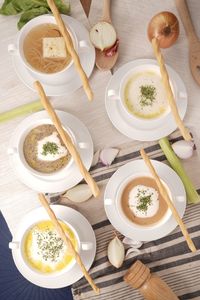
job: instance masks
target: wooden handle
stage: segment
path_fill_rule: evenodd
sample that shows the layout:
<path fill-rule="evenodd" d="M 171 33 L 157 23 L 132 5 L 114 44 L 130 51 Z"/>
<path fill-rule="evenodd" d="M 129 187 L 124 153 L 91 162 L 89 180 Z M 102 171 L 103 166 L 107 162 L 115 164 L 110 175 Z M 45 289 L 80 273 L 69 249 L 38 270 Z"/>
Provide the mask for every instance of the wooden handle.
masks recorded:
<path fill-rule="evenodd" d="M 83 87 L 87 96 L 89 100 L 92 100 L 93 98 L 93 93 L 91 87 L 90 87 L 88 79 L 84 71 L 80 62 L 79 56 L 77 54 L 74 48 L 72 40 L 70 35 L 67 29 L 66 30 L 66 26 L 64 23 L 56 6 L 54 0 L 47 0 L 49 6 L 54 16 L 58 27 L 65 41 L 66 45 L 67 48 L 74 62 L 75 67 L 77 70 L 79 74 L 83 84 Z"/>
<path fill-rule="evenodd" d="M 183 24 L 187 34 L 189 40 L 192 41 L 197 41 L 198 39 L 195 32 L 190 15 L 189 11 L 188 6 L 185 0 L 175 0 L 176 6 L 181 18 Z"/>
<path fill-rule="evenodd" d="M 162 183 L 153 166 L 144 149 L 141 149 L 140 152 L 141 155 L 150 171 L 150 172 L 155 180 L 158 187 L 159 191 L 163 198 L 166 202 L 168 206 L 171 210 L 174 217 L 179 225 L 183 235 L 184 235 L 185 238 L 189 248 L 192 252 L 196 252 L 196 248 L 193 242 L 190 237 L 188 232 L 185 226 L 176 209 L 167 192 L 166 189 Z"/>
<path fill-rule="evenodd" d="M 76 148 L 72 142 L 70 137 L 68 133 L 64 130 L 60 121 L 51 104 L 47 98 L 42 86 L 39 81 L 35 81 L 34 85 L 38 92 L 40 97 L 40 99 L 45 109 L 49 115 L 63 142 L 66 147 L 74 160 L 87 184 L 89 185 L 94 196 L 97 197 L 99 194 L 99 190 L 98 186 L 89 173 L 85 167 Z"/>
<path fill-rule="evenodd" d="M 110 0 L 103 0 L 103 13 L 102 20 L 107 21 L 105 22 L 111 23 L 110 7 Z"/>
<path fill-rule="evenodd" d="M 158 40 L 155 38 L 153 38 L 152 41 L 152 46 L 157 60 L 160 68 L 160 72 L 162 77 L 163 84 L 166 92 L 168 102 L 177 125 L 180 130 L 181 133 L 185 140 L 188 141 L 192 140 L 192 138 L 188 130 L 184 125 L 184 124 L 179 115 L 178 109 L 177 108 L 175 99 L 170 85 L 168 73 L 165 64 L 164 59 L 163 57 L 160 49 Z"/>
<path fill-rule="evenodd" d="M 56 229 L 59 235 L 67 246 L 69 250 L 69 251 L 74 257 L 77 263 L 80 267 L 86 279 L 96 293 L 99 294 L 100 290 L 95 284 L 91 277 L 87 271 L 83 263 L 79 254 L 78 253 L 75 249 L 69 237 L 67 236 L 62 227 L 58 221 L 55 214 L 49 205 L 48 202 L 45 197 L 44 194 L 40 193 L 38 196 L 39 196 L 39 199 L 43 207 L 44 207 Z"/>

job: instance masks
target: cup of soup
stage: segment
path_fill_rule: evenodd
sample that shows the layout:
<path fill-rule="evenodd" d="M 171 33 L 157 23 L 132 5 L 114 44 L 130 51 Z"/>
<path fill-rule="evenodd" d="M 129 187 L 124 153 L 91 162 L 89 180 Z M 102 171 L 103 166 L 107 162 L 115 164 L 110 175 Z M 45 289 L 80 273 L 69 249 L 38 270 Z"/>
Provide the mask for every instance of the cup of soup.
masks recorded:
<path fill-rule="evenodd" d="M 151 122 L 162 118 L 167 115 L 170 111 L 167 98 L 166 92 L 164 87 L 162 81 L 159 68 L 157 65 L 146 65 L 138 66 L 127 72 L 121 79 L 120 86 L 118 91 L 112 89 L 108 90 L 108 97 L 114 101 L 119 101 L 121 109 L 123 110 L 128 118 L 134 119 L 138 121 L 147 122 L 147 121 Z M 172 89 L 175 94 L 175 88 L 171 82 Z"/>
<path fill-rule="evenodd" d="M 63 143 L 62 140 L 55 127 L 48 118 L 42 118 L 32 121 L 25 129 L 22 122 L 19 126 L 18 135 L 15 137 L 16 139 L 15 147 L 8 148 L 8 155 L 15 155 L 18 160 L 23 167 L 27 169 L 30 173 L 45 179 L 54 179 L 58 180 L 66 177 L 66 174 L 69 173 L 74 162 L 68 150 Z M 78 149 L 86 148 L 88 146 L 83 142 L 77 142 L 76 137 L 70 127 L 63 127 L 70 137 L 72 142 L 76 147 Z"/>
<path fill-rule="evenodd" d="M 49 15 L 43 15 L 35 18 L 28 22 L 19 32 L 16 44 L 10 44 L 8 47 L 8 52 L 14 55 L 18 55 L 26 68 L 37 79 L 50 84 L 55 84 L 63 82 L 66 82 L 69 75 L 69 70 L 73 63 L 71 56 L 66 47 L 64 39 L 61 34 L 57 25 L 54 17 Z M 78 51 L 80 47 L 88 47 L 87 42 L 85 41 L 78 41 L 75 33 L 72 27 L 68 24 L 69 31 L 75 50 Z"/>
<path fill-rule="evenodd" d="M 32 271 L 45 276 L 56 276 L 62 274 L 60 273 L 68 272 L 71 270 L 76 262 L 75 259 L 69 251 L 67 246 L 60 237 L 57 232 L 51 220 L 41 220 L 27 228 L 22 235 L 20 241 L 13 241 L 9 243 L 9 248 L 15 251 L 19 251 L 21 258 L 27 267 Z M 59 220 L 60 223 L 67 236 L 69 237 L 73 245 L 77 252 L 90 250 L 93 246 L 91 242 L 82 242 L 79 237 L 76 230 L 72 225 L 65 221 Z"/>
<path fill-rule="evenodd" d="M 116 199 L 116 207 L 120 218 L 125 222 L 130 225 L 134 227 L 153 228 L 158 227 L 169 219 L 171 215 L 171 212 L 167 204 L 160 193 L 157 187 L 155 180 L 148 174 L 137 174 L 132 177 L 128 178 L 122 182 L 118 189 Z M 172 199 L 170 191 L 168 187 L 165 182 L 161 180 L 171 199 Z"/>

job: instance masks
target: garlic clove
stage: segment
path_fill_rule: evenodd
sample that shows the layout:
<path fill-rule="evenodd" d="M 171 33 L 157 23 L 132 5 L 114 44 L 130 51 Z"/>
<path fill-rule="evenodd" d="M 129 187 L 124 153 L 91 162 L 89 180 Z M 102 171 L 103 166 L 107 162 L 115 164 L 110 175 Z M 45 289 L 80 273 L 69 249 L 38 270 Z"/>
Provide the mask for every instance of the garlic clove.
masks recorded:
<path fill-rule="evenodd" d="M 97 165 L 98 161 L 99 161 L 100 151 L 101 150 L 97 150 L 94 155 L 93 157 L 92 166 L 91 164 L 92 167 Z"/>
<path fill-rule="evenodd" d="M 100 160 L 104 165 L 109 166 L 110 166 L 116 157 L 119 152 L 119 149 L 113 148 L 107 148 L 103 149 L 100 153 Z"/>
<path fill-rule="evenodd" d="M 175 153 L 178 157 L 182 159 L 186 159 L 190 158 L 193 154 L 194 148 L 194 143 L 191 141 L 190 141 L 180 140 L 182 141 L 178 141 L 172 144 L 172 147 Z"/>
<path fill-rule="evenodd" d="M 62 197 L 65 197 L 69 199 L 70 201 L 80 203 L 86 201 L 92 197 L 92 193 L 90 187 L 86 184 L 80 184 L 68 190 Z"/>
<path fill-rule="evenodd" d="M 90 31 L 90 39 L 95 48 L 99 49 L 102 51 L 111 47 L 115 44 L 117 37 L 116 32 L 114 28 L 111 23 L 106 22 L 102 21 L 100 22 L 99 22 L 92 27 Z"/>
<path fill-rule="evenodd" d="M 123 237 L 125 238 L 121 241 L 126 245 L 130 245 L 131 247 L 136 249 L 141 247 L 143 244 L 141 241 L 137 241 L 129 238 L 127 237 Z"/>
<path fill-rule="evenodd" d="M 108 246 L 108 250 L 107 255 L 108 253 L 108 258 L 110 262 L 114 267 L 118 268 L 122 266 L 125 256 L 125 249 L 123 244 L 119 239 L 117 236 L 111 240 Z"/>
<path fill-rule="evenodd" d="M 136 248 L 132 248 L 132 247 L 128 249 L 126 253 L 126 258 L 131 254 L 135 253 L 136 254 L 142 253 L 140 252 L 142 251 Z"/>

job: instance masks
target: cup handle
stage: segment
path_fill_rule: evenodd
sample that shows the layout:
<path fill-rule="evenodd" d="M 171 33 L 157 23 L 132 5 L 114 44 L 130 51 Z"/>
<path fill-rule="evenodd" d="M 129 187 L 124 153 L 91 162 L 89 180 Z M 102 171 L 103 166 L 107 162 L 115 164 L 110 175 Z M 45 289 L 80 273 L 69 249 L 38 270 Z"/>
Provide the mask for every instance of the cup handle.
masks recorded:
<path fill-rule="evenodd" d="M 110 99 L 115 100 L 119 100 L 119 96 L 114 89 L 110 89 L 109 91 L 108 89 L 107 95 L 109 98 Z"/>
<path fill-rule="evenodd" d="M 90 46 L 89 42 L 85 40 L 81 40 L 80 42 L 79 40 L 79 47 L 82 48 L 90 48 Z"/>
<path fill-rule="evenodd" d="M 8 47 L 8 53 L 12 55 L 17 55 L 18 54 L 18 50 L 14 44 L 9 44 Z"/>
<path fill-rule="evenodd" d="M 8 148 L 7 153 L 9 155 L 13 155 L 17 153 L 17 148 Z"/>
<path fill-rule="evenodd" d="M 91 250 L 93 247 L 93 243 L 91 242 L 81 242 L 81 250 L 86 251 Z"/>
<path fill-rule="evenodd" d="M 19 242 L 16 242 L 12 241 L 14 242 L 9 242 L 9 248 L 13 250 L 14 249 L 18 249 L 19 247 Z"/>

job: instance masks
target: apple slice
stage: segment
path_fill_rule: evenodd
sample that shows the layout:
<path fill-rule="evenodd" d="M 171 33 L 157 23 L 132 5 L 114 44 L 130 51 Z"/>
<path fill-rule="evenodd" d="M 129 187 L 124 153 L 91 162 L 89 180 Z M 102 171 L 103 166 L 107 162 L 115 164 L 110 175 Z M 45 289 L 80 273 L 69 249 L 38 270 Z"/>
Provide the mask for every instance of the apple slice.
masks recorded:
<path fill-rule="evenodd" d="M 99 49 L 102 51 L 111 47 L 115 44 L 117 37 L 116 32 L 114 28 L 111 24 L 107 22 L 102 21 L 97 23 L 91 28 L 90 35 L 90 39 L 95 48 Z"/>

